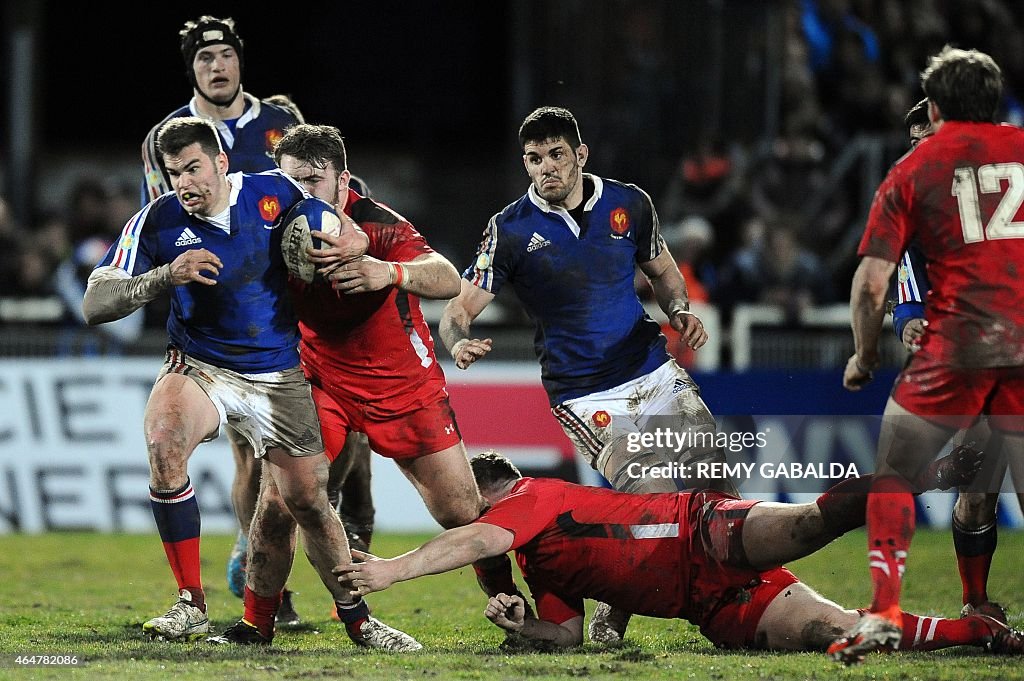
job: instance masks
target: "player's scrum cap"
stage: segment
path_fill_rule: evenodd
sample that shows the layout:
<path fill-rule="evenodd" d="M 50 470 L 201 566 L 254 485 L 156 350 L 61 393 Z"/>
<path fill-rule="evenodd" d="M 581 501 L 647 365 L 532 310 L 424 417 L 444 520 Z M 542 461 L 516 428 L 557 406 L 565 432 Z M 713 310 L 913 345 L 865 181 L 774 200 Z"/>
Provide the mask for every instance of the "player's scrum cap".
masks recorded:
<path fill-rule="evenodd" d="M 188 71 L 192 72 L 193 61 L 197 52 L 206 47 L 217 44 L 226 44 L 231 46 L 236 50 L 240 63 L 243 58 L 243 42 L 236 32 L 233 18 L 220 19 L 206 14 L 195 21 L 189 21 L 179 33 L 181 40 L 180 48 Z"/>

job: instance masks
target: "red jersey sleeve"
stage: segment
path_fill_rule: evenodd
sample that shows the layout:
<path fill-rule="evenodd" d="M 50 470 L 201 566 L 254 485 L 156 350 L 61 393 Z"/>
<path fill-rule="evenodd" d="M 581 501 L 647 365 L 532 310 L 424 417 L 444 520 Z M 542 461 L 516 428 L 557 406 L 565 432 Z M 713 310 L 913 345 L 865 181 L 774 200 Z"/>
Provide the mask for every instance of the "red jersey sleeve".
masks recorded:
<path fill-rule="evenodd" d="M 532 478 L 523 478 L 513 489 L 509 495 L 496 503 L 475 522 L 491 524 L 506 529 L 514 534 L 514 539 L 511 549 L 517 549 L 533 539 L 552 523 L 560 508 L 561 493 L 558 488 L 541 485 L 534 485 Z"/>
<path fill-rule="evenodd" d="M 913 176 L 909 157 L 905 157 L 890 170 L 873 198 L 865 231 L 858 249 L 858 256 L 872 256 L 894 263 L 898 263 L 912 236 L 910 213 L 913 194 L 912 180 Z"/>
<path fill-rule="evenodd" d="M 394 262 L 409 262 L 421 255 L 434 252 L 425 239 L 410 223 L 403 221 L 389 226 L 378 233 L 378 246 L 385 259 Z"/>
<path fill-rule="evenodd" d="M 349 199 L 345 211 L 363 230 L 369 236 L 368 255 L 386 261 L 408 262 L 421 255 L 435 252 L 410 222 L 386 205 L 364 197 L 350 191 Z"/>

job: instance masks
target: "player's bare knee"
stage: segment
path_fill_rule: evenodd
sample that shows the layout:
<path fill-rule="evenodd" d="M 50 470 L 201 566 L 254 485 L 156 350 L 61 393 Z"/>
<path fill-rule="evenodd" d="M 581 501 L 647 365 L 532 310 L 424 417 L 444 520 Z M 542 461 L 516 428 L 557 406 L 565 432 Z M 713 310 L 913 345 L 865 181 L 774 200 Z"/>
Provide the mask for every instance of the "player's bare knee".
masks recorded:
<path fill-rule="evenodd" d="M 445 529 L 450 529 L 467 525 L 479 518 L 481 509 L 480 505 L 473 501 L 466 501 L 451 506 L 447 508 L 438 510 L 435 516 L 435 520 Z"/>
<path fill-rule="evenodd" d="M 151 459 L 157 458 L 166 460 L 175 459 L 186 459 L 190 453 L 186 430 L 179 419 L 159 419 L 146 422 L 146 445 Z"/>
<path fill-rule="evenodd" d="M 280 503 L 276 501 L 264 502 L 259 511 L 259 518 L 252 531 L 254 543 L 259 544 L 261 540 L 265 541 L 289 537 L 294 527 L 296 522 L 291 513 L 290 509 L 285 506 L 282 499 Z"/>
<path fill-rule="evenodd" d="M 812 619 L 804 624 L 799 635 L 798 649 L 824 651 L 833 641 L 844 633 L 844 628 L 826 619 Z"/>
<path fill-rule="evenodd" d="M 167 429 L 158 428 L 147 431 L 147 450 L 152 484 L 159 489 L 168 489 L 184 484 L 188 459 L 191 453 L 187 448 L 187 443 L 184 436 L 180 432 L 176 433 Z"/>
<path fill-rule="evenodd" d="M 318 526 L 324 522 L 324 517 L 333 511 L 327 501 L 326 494 L 322 487 L 305 486 L 290 488 L 286 493 L 282 489 L 282 496 L 289 512 L 296 521 L 304 527 Z"/>
<path fill-rule="evenodd" d="M 998 495 L 981 492 L 960 492 L 954 507 L 953 516 L 956 521 L 963 529 L 970 530 L 980 528 L 991 523 L 995 519 Z"/>

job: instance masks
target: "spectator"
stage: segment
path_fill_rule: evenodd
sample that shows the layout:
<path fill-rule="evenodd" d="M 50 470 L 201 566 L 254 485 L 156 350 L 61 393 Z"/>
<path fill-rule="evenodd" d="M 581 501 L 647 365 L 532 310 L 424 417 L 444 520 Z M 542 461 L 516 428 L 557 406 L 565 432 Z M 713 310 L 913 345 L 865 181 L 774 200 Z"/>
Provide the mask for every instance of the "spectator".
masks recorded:
<path fill-rule="evenodd" d="M 677 264 L 680 272 L 686 282 L 691 303 L 710 303 L 710 290 L 718 283 L 715 269 L 708 257 L 709 252 L 714 243 L 713 229 L 709 221 L 699 216 L 689 216 L 676 225 L 670 225 L 663 230 L 662 235 Z M 661 329 L 667 340 L 667 350 L 678 363 L 686 367 L 692 367 L 694 362 L 694 352 L 686 344 L 678 332 L 667 322 L 662 322 Z M 653 300 L 653 295 L 648 280 L 641 276 L 640 281 L 639 292 L 643 300 Z"/>
<path fill-rule="evenodd" d="M 68 194 L 68 223 L 72 242 L 78 243 L 92 236 L 107 236 L 112 227 L 107 221 L 108 215 L 108 191 L 101 181 L 91 176 L 84 176 L 77 179 Z M 123 225 L 115 225 L 114 229 Z"/>
<path fill-rule="evenodd" d="M 82 333 L 67 333 L 63 344 L 67 350 L 68 344 L 86 354 L 97 354 L 103 351 L 119 355 L 123 344 L 136 340 L 142 332 L 145 312 L 140 309 L 123 318 L 86 331 L 86 325 L 82 307 L 87 281 L 95 266 L 103 257 L 111 245 L 112 241 L 93 236 L 77 244 L 70 255 L 59 264 L 53 276 L 51 287 L 65 305 L 64 321 L 69 330 L 82 329 Z M 100 339 L 106 339 L 109 343 L 99 344 Z"/>
<path fill-rule="evenodd" d="M 748 223 L 747 229 L 751 231 L 746 245 L 737 251 L 725 266 L 717 301 L 729 311 L 738 303 L 759 303 L 782 306 L 791 322 L 798 320 L 801 312 L 809 307 L 833 302 L 835 298 L 831 278 L 818 257 L 800 244 L 794 230 L 786 224 L 776 223 L 767 228 L 765 241 L 760 241 L 756 235 L 759 225 L 757 220 Z"/>

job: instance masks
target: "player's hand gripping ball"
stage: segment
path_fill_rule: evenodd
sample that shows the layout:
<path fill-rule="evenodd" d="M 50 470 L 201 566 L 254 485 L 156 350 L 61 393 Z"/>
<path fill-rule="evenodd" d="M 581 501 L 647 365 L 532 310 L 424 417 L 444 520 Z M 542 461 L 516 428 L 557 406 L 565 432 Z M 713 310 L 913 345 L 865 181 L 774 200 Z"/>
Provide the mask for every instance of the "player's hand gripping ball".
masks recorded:
<path fill-rule="evenodd" d="M 281 240 L 281 249 L 285 264 L 290 274 L 309 284 L 313 283 L 316 272 L 316 265 L 310 261 L 306 251 L 308 247 L 320 249 L 323 242 L 309 233 L 313 230 L 336 236 L 341 233 L 341 222 L 330 205 L 318 198 L 308 198 L 302 200 L 293 206 L 284 217 L 282 223 L 284 225 Z"/>

